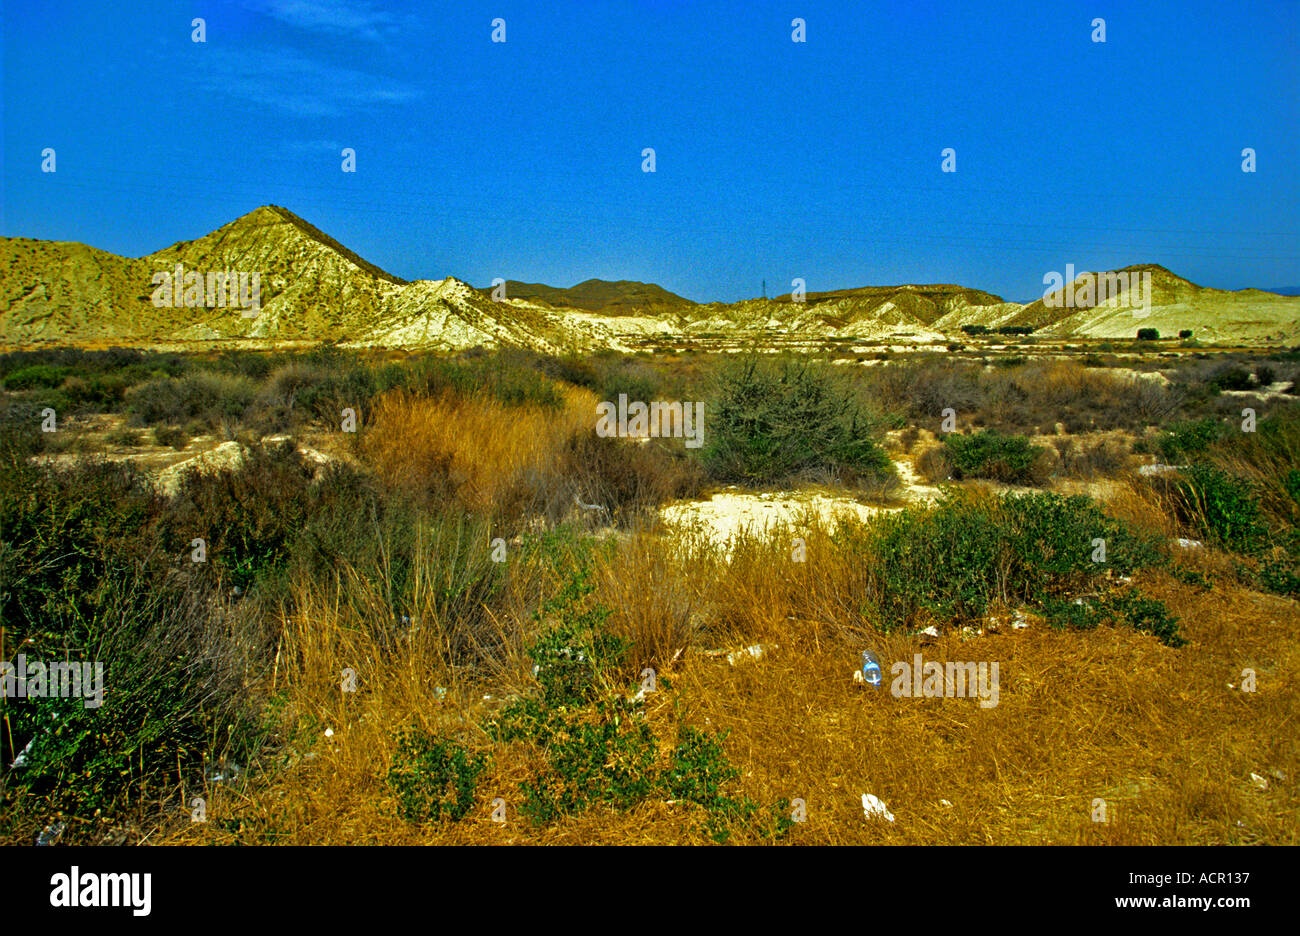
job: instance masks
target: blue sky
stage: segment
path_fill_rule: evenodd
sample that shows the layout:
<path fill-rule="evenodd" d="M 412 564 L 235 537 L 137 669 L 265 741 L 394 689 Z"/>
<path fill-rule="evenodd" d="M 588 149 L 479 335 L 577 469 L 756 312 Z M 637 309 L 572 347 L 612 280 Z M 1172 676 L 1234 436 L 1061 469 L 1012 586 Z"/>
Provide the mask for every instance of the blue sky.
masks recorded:
<path fill-rule="evenodd" d="M 701 302 L 784 292 L 801 276 L 810 291 L 899 282 L 954 282 L 1022 300 L 1041 295 L 1045 272 L 1157 262 L 1199 283 L 1226 288 L 1300 284 L 1300 4 L 1163 2 L 849 3 L 782 2 L 378 3 L 325 0 L 6 2 L 3 11 L 3 234 L 82 242 L 135 257 L 208 232 L 264 203 L 284 205 L 391 273 L 410 279 L 452 275 L 483 286 L 495 276 L 565 286 L 589 278 L 650 280 Z M 342 148 L 357 150 L 357 173 L 341 172 Z M 207 43 L 191 42 L 193 17 L 206 19 Z M 941 150 L 956 150 L 957 172 L 941 173 Z M 1244 147 L 1257 150 L 1257 172 L 1240 171 Z M 40 172 L 45 147 L 56 150 L 57 172 Z M 806 20 L 806 43 L 790 41 L 795 17 Z M 644 147 L 656 150 L 656 173 L 641 171 Z M 490 42 L 496 17 L 506 20 L 506 43 Z M 1090 41 L 1097 16 L 1106 21 L 1106 43 Z"/>

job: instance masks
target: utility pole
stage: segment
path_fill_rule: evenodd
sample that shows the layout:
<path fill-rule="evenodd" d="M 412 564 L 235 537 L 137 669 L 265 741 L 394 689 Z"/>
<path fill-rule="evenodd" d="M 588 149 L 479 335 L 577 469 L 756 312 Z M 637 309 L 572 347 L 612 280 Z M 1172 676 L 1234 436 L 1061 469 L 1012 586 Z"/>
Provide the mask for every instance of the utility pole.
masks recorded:
<path fill-rule="evenodd" d="M 766 297 L 766 283 L 764 278 L 762 281 L 762 295 L 765 300 Z"/>

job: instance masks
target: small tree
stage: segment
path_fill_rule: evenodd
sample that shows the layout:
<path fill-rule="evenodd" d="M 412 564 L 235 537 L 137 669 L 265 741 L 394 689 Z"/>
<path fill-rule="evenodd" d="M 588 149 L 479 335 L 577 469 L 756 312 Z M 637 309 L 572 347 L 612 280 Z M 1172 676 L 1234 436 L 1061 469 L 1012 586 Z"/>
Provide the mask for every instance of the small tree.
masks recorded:
<path fill-rule="evenodd" d="M 1159 339 L 1159 333 L 1157 329 L 1151 328 L 1142 328 L 1137 331 L 1137 341 L 1154 341 Z"/>
<path fill-rule="evenodd" d="M 1178 337 L 1181 339 L 1189 339 L 1193 337 L 1193 331 L 1190 329 L 1184 329 L 1179 331 Z"/>

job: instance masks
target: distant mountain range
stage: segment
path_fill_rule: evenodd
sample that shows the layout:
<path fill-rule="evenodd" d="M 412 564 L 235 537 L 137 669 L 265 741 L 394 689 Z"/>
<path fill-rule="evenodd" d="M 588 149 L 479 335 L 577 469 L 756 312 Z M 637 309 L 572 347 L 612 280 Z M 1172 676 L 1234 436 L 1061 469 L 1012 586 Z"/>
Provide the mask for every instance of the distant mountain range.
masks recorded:
<path fill-rule="evenodd" d="M 135 260 L 77 243 L 0 237 L 0 342 L 10 347 L 49 344 L 119 344 L 155 347 L 261 346 L 332 341 L 360 347 L 456 349 L 513 345 L 553 352 L 682 344 L 719 347 L 758 342 L 774 346 L 879 340 L 901 343 L 961 339 L 963 326 L 1021 325 L 1050 337 L 1130 338 L 1139 327 L 1154 327 L 1167 337 L 1189 328 L 1203 341 L 1293 345 L 1300 342 L 1300 297 L 1256 290 L 1225 291 L 1200 287 L 1155 264 L 1129 267 L 1114 274 L 1149 275 L 1150 289 L 1121 289 L 1108 306 L 1082 307 L 1069 300 L 1089 274 L 1081 274 L 1049 297 L 1025 304 L 959 285 L 878 286 L 809 293 L 798 303 L 790 295 L 728 303 L 696 303 L 651 283 L 590 280 L 569 288 L 507 281 L 501 302 L 493 299 L 493 286 L 476 288 L 456 279 L 405 281 L 375 266 L 285 208 L 265 205 L 196 240 L 182 242 Z M 221 274 L 233 273 L 221 306 Z M 257 296 L 249 296 L 252 273 L 257 273 Z"/>
<path fill-rule="evenodd" d="M 531 284 L 510 280 L 504 283 L 505 298 L 533 300 L 558 308 L 571 308 L 613 315 L 663 314 L 682 311 L 698 304 L 656 285 L 623 280 L 613 282 L 591 279 L 567 289 L 538 284 Z M 490 297 L 496 287 L 489 286 L 479 289 L 481 293 Z"/>

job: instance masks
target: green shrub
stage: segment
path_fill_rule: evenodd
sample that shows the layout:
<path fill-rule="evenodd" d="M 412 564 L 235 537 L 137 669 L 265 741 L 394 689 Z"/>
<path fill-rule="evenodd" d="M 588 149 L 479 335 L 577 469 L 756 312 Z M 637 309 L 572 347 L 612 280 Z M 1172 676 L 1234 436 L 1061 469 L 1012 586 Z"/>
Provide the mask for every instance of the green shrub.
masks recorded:
<path fill-rule="evenodd" d="M 273 446 L 244 448 L 244 462 L 239 468 L 185 474 L 164 525 L 172 552 L 188 552 L 188 545 L 195 536 L 206 540 L 208 558 L 204 568 L 224 574 L 231 583 L 247 590 L 258 577 L 277 568 L 289 557 L 291 542 L 308 521 L 312 511 L 310 487 L 315 468 L 288 442 Z"/>
<path fill-rule="evenodd" d="M 436 396 L 449 390 L 465 396 L 485 393 L 508 405 L 535 405 L 557 410 L 563 406 L 563 399 L 554 381 L 535 367 L 533 358 L 525 351 L 501 350 L 484 356 L 449 359 L 432 355 L 421 358 L 411 365 L 408 387 L 415 392 Z"/>
<path fill-rule="evenodd" d="M 885 631 L 931 618 L 957 623 L 981 617 L 995 599 L 1033 605 L 1074 596 L 1104 578 L 1107 570 L 1123 574 L 1162 563 L 1165 558 L 1157 541 L 1136 534 L 1122 522 L 1108 516 L 1088 497 L 1037 493 L 1005 496 L 995 500 L 949 495 L 931 508 L 913 508 L 877 518 L 860 532 L 842 531 L 848 549 L 861 553 L 871 604 L 863 611 Z M 1105 541 L 1105 562 L 1093 561 L 1097 538 Z"/>
<path fill-rule="evenodd" d="M 1165 645 L 1176 648 L 1186 645 L 1187 641 L 1182 636 L 1177 625 L 1177 620 L 1160 601 L 1143 596 L 1136 588 L 1119 592 L 1106 603 L 1107 610 L 1122 622 L 1141 633 L 1148 633 L 1158 638 Z"/>
<path fill-rule="evenodd" d="M 139 447 L 142 443 L 140 431 L 126 427 L 122 427 L 109 432 L 105 437 L 106 444 L 132 448 Z"/>
<path fill-rule="evenodd" d="M 240 421 L 256 398 L 258 386 L 248 378 L 211 373 L 197 373 L 178 378 L 158 378 L 132 388 L 126 394 L 129 409 L 138 423 L 147 425 L 176 424 L 199 421 L 212 428 L 224 419 Z"/>
<path fill-rule="evenodd" d="M 1246 554 L 1252 554 L 1264 546 L 1269 538 L 1268 529 L 1261 520 L 1258 496 L 1250 482 L 1209 464 L 1193 464 L 1172 485 L 1172 501 L 1177 519 L 1189 525 L 1206 538 L 1228 549 Z"/>
<path fill-rule="evenodd" d="M 527 741 L 543 752 L 546 767 L 520 785 L 522 813 L 539 825 L 597 805 L 626 810 L 650 797 L 661 796 L 697 804 L 706 811 L 706 829 L 716 841 L 726 841 L 734 825 L 741 824 L 762 835 L 783 835 L 790 823 L 781 821 L 787 803 L 780 803 L 770 825 L 759 821 L 757 804 L 727 792 L 738 776 L 716 739 L 689 727 L 680 729 L 677 746 L 665 764 L 658 739 L 645 717 L 643 702 L 625 697 L 616 682 L 629 645 L 603 629 L 608 610 L 588 602 L 591 590 L 588 550 L 579 550 L 560 591 L 537 610 L 537 620 L 548 622 L 529 650 L 541 693 L 513 701 L 486 729 L 496 742 Z M 563 548 L 563 537 L 540 548 Z M 660 681 L 661 691 L 670 689 L 665 679 Z"/>
<path fill-rule="evenodd" d="M 38 364 L 17 370 L 5 376 L 3 383 L 5 390 L 22 391 L 41 388 L 54 388 L 60 386 L 68 375 L 72 372 L 72 368 Z"/>
<path fill-rule="evenodd" d="M 1006 483 L 1030 483 L 1041 480 L 1036 468 L 1044 450 L 1030 443 L 1027 437 L 1003 435 L 986 429 L 968 436 L 949 432 L 943 441 L 956 478 L 987 478 Z"/>
<path fill-rule="evenodd" d="M 130 466 L 91 462 L 66 470 L 37 467 L 8 456 L 0 461 L 0 617 L 5 623 L 0 659 L 13 660 L 18 647 L 30 660 L 101 663 L 105 688 L 103 705 L 87 709 L 82 699 L 38 698 L 0 699 L 6 730 L 0 734 L 0 765 L 7 796 L 31 797 L 89 820 L 98 809 L 109 815 L 159 790 L 202 781 L 202 765 L 228 756 L 244 761 L 259 739 L 244 682 L 265 662 L 265 638 L 258 626 L 234 612 L 223 612 L 213 587 L 186 567 L 178 570 L 158 546 L 164 505 Z M 20 768 L 9 766 L 25 750 Z"/>
<path fill-rule="evenodd" d="M 1160 336 L 1158 330 L 1153 328 L 1142 328 L 1137 331 L 1136 340 L 1141 341 L 1154 341 L 1158 340 Z"/>
<path fill-rule="evenodd" d="M 810 472 L 828 472 L 885 486 L 897 482 L 894 466 L 874 436 L 872 422 L 859 410 L 850 392 L 827 369 L 787 358 L 775 363 L 751 358 L 724 368 L 712 400 L 706 408 L 708 416 L 703 462 L 711 475 L 720 480 L 768 483 Z"/>
<path fill-rule="evenodd" d="M 1300 598 L 1300 563 L 1293 557 L 1267 558 L 1261 566 L 1259 574 L 1260 583 L 1267 591 L 1294 598 Z"/>
<path fill-rule="evenodd" d="M 1139 590 L 1131 588 L 1106 596 L 1070 599 L 1052 598 L 1043 603 L 1044 614 L 1050 624 L 1058 628 L 1076 630 L 1092 630 L 1105 621 L 1126 625 L 1141 633 L 1151 634 L 1167 646 L 1175 648 L 1185 646 L 1187 642 L 1179 630 L 1177 620 L 1160 601 L 1143 596 Z"/>
<path fill-rule="evenodd" d="M 387 781 L 397 794 L 400 814 L 404 819 L 414 822 L 437 821 L 445 817 L 455 821 L 462 819 L 474 806 L 477 780 L 486 765 L 486 758 L 469 754 L 461 745 L 449 740 L 440 741 L 427 734 L 408 732 L 398 737 L 398 748 L 387 775 Z"/>
<path fill-rule="evenodd" d="M 1292 469 L 1286 474 L 1283 484 L 1286 491 L 1297 504 L 1300 505 L 1300 469 Z"/>
<path fill-rule="evenodd" d="M 1222 437 L 1225 432 L 1225 423 L 1214 417 L 1206 417 L 1199 420 L 1175 423 L 1158 438 L 1157 446 L 1167 462 L 1175 463 L 1187 458 L 1202 455 L 1211 444 Z"/>
<path fill-rule="evenodd" d="M 181 427 L 159 426 L 154 429 L 154 438 L 157 445 L 167 446 L 179 451 L 184 449 L 188 445 L 189 435 Z"/>
<path fill-rule="evenodd" d="M 1210 386 L 1217 391 L 1229 390 L 1238 391 L 1253 389 L 1254 385 L 1249 371 L 1239 366 L 1233 365 L 1227 365 L 1217 370 L 1210 378 Z"/>

